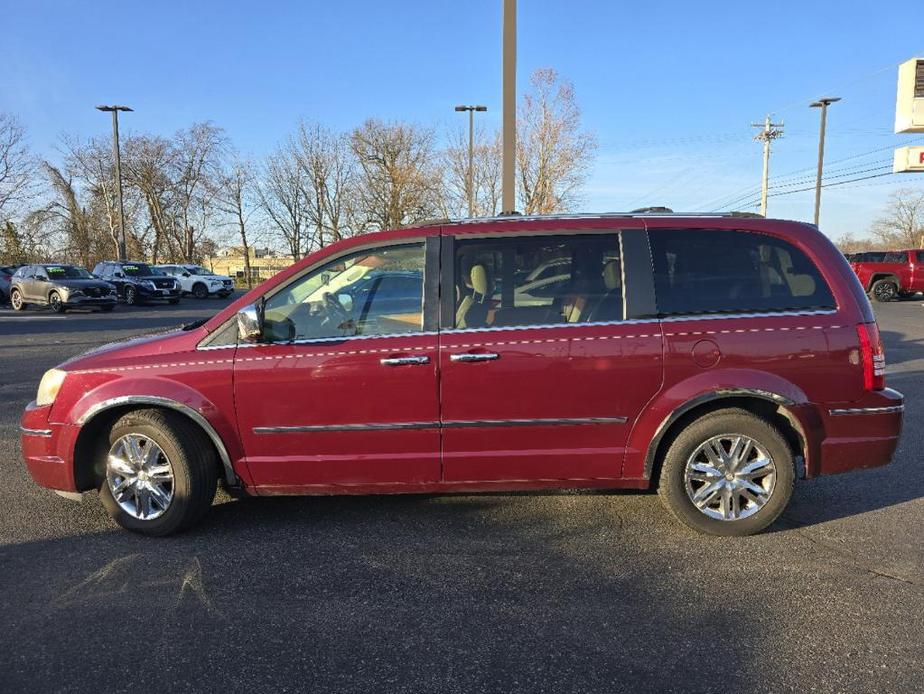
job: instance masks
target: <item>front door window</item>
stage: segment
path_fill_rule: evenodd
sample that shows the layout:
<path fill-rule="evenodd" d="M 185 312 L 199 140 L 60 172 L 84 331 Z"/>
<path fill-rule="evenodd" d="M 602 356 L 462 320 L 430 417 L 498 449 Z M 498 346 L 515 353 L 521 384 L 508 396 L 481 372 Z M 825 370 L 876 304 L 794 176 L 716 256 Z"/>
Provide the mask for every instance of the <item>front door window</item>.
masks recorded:
<path fill-rule="evenodd" d="M 423 243 L 364 250 L 330 262 L 308 273 L 269 298 L 264 309 L 264 341 L 269 342 L 402 334 L 423 331 L 423 283 L 425 256 Z"/>

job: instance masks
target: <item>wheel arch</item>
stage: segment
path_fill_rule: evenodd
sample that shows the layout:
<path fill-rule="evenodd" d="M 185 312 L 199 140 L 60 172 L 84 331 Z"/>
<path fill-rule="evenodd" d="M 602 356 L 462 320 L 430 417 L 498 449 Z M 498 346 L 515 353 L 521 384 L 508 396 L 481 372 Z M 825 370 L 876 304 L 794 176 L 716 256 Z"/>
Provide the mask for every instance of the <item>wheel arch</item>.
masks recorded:
<path fill-rule="evenodd" d="M 871 291 L 872 287 L 877 281 L 886 279 L 894 281 L 901 291 L 901 282 L 899 278 L 896 274 L 887 272 L 878 272 L 876 273 L 872 273 L 867 285 L 867 291 Z"/>
<path fill-rule="evenodd" d="M 670 444 L 681 430 L 694 421 L 711 412 L 731 408 L 744 409 L 773 424 L 782 434 L 791 448 L 795 457 L 801 458 L 803 467 L 802 476 L 808 477 L 813 476 L 811 464 L 818 458 L 812 448 L 813 439 L 809 435 L 814 428 L 812 422 L 806 422 L 806 405 L 786 396 L 767 390 L 756 388 L 727 388 L 699 394 L 674 407 L 659 423 L 645 451 L 643 473 L 653 486 L 657 484 L 663 458 Z"/>
<path fill-rule="evenodd" d="M 227 485 L 234 488 L 240 485 L 239 477 L 234 470 L 227 446 L 221 436 L 207 418 L 195 409 L 186 404 L 163 396 L 145 395 L 127 395 L 109 398 L 98 402 L 88 408 L 74 422 L 80 427 L 74 450 L 74 470 L 77 487 L 81 491 L 93 488 L 97 474 L 87 462 L 98 444 L 99 437 L 106 428 L 111 425 L 127 412 L 138 409 L 162 409 L 179 413 L 194 424 L 207 436 L 215 450 L 222 467 L 222 475 Z"/>

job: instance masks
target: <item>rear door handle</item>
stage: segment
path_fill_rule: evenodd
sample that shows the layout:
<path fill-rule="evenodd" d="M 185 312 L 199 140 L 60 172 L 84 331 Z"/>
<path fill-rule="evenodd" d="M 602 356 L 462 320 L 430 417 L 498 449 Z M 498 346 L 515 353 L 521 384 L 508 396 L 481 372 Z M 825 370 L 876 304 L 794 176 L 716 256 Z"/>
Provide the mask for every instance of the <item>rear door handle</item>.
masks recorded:
<path fill-rule="evenodd" d="M 496 353 L 463 353 L 459 354 L 454 354 L 450 355 L 450 361 L 455 362 L 476 362 L 491 361 L 499 359 L 500 355 Z"/>
<path fill-rule="evenodd" d="M 408 356 L 406 357 L 402 357 L 384 358 L 380 360 L 380 364 L 388 366 L 417 365 L 429 363 L 429 356 Z"/>

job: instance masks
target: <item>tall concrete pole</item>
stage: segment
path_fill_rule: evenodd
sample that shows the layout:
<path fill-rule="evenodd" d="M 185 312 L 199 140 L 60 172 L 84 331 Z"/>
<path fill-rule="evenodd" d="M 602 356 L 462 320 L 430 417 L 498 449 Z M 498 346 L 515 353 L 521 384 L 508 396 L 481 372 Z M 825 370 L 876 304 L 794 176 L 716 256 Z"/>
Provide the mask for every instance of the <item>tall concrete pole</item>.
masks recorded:
<path fill-rule="evenodd" d="M 823 170 L 824 150 L 826 130 L 826 114 L 828 105 L 836 102 L 841 99 L 837 97 L 826 97 L 810 104 L 810 108 L 821 108 L 817 170 L 816 181 L 814 215 L 814 224 L 818 227 L 820 215 L 820 207 Z"/>
<path fill-rule="evenodd" d="M 515 167 L 516 147 L 516 0 L 504 0 L 503 9 L 503 105 L 502 128 L 503 151 L 502 158 L 502 214 L 514 213 L 516 209 Z"/>

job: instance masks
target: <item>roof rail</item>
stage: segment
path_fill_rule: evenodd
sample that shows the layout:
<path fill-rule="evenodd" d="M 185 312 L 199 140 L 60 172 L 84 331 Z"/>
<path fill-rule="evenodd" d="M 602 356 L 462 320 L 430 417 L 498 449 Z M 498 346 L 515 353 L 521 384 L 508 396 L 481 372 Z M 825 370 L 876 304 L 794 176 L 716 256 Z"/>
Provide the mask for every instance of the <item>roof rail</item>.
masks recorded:
<path fill-rule="evenodd" d="M 617 218 L 663 217 L 686 218 L 765 218 L 758 213 L 741 211 L 719 212 L 673 212 L 669 208 L 651 207 L 627 212 L 579 213 L 562 213 L 543 215 L 524 215 L 516 216 L 502 215 L 485 217 L 465 218 L 459 218 L 446 221 L 445 224 L 465 224 L 486 222 L 507 221 L 571 220 Z"/>

